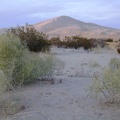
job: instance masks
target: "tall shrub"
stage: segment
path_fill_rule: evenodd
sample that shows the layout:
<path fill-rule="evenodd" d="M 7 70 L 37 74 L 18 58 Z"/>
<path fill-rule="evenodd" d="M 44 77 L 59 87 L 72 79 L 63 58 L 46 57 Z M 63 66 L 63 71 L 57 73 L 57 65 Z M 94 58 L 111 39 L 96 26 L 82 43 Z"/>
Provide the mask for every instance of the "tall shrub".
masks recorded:
<path fill-rule="evenodd" d="M 29 50 L 35 52 L 40 52 L 38 51 L 43 52 L 49 51 L 50 47 L 50 44 L 48 40 L 48 36 L 42 32 L 37 32 L 39 31 L 35 30 L 35 28 L 31 25 L 26 24 L 26 26 L 19 26 L 15 28 L 12 28 L 7 31 L 8 35 L 10 33 L 11 35 L 11 33 L 20 38 L 20 39 L 22 43 L 22 44 L 26 44 L 29 48 Z"/>
<path fill-rule="evenodd" d="M 8 82 L 9 80 L 9 85 L 15 86 L 27 83 L 33 81 L 34 79 L 39 77 L 43 75 L 48 73 L 52 67 L 53 63 L 53 57 L 50 55 L 45 56 L 47 57 L 42 58 L 38 56 L 39 55 L 35 53 L 31 53 L 28 49 L 27 46 L 23 45 L 20 41 L 19 38 L 12 35 L 8 36 L 10 37 L 6 36 L 0 36 L 0 70 L 2 74 L 0 74 L 0 80 L 4 80 L 2 78 L 6 79 L 3 82 L 7 80 Z M 49 63 L 49 67 L 48 65 L 48 61 L 46 60 L 50 60 Z M 46 68 L 44 71 L 43 68 Z M 47 65 L 47 69 L 46 67 Z"/>

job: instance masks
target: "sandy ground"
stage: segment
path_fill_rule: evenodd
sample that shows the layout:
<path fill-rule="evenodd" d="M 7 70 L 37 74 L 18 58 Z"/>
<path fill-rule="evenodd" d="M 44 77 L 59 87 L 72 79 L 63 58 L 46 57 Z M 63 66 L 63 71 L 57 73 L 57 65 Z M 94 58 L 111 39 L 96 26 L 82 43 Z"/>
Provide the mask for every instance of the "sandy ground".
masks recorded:
<path fill-rule="evenodd" d="M 52 48 L 52 53 L 58 58 L 63 61 L 64 61 L 65 66 L 61 73 L 56 76 L 55 75 L 56 79 L 55 84 L 51 84 L 50 82 L 41 82 L 39 81 L 34 84 L 29 85 L 19 89 L 13 94 L 13 98 L 15 98 L 17 102 L 20 102 L 20 104 L 25 106 L 26 109 L 23 110 L 14 115 L 8 116 L 4 116 L 4 114 L 1 115 L 0 120 L 120 120 L 120 106 L 115 104 L 100 104 L 96 101 L 88 96 L 88 94 L 86 90 L 90 85 L 92 78 L 93 74 L 103 68 L 107 65 L 111 58 L 116 57 L 120 58 L 118 54 L 111 51 L 106 52 L 102 50 L 102 53 L 86 52 L 83 50 L 62 49 L 54 48 L 53 50 Z M 94 65 L 98 66 L 96 67 L 98 68 L 90 68 L 92 67 L 89 67 Z M 62 83 L 57 82 L 60 79 L 62 79 Z M 98 64 L 93 64 L 96 63 Z"/>

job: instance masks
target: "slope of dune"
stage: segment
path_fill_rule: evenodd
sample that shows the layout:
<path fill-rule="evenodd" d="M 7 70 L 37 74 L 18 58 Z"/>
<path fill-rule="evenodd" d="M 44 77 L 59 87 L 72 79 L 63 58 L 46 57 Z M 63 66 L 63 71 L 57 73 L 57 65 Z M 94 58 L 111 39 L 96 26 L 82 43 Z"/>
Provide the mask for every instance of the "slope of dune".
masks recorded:
<path fill-rule="evenodd" d="M 86 23 L 75 19 L 67 16 L 62 16 L 58 17 L 45 21 L 34 24 L 35 29 L 39 31 L 40 32 L 42 31 L 47 34 L 51 37 L 57 36 L 62 37 L 67 36 L 78 35 L 89 38 L 108 38 L 119 39 L 120 37 L 120 30 L 118 29 L 110 28 L 102 26 L 92 23 Z"/>

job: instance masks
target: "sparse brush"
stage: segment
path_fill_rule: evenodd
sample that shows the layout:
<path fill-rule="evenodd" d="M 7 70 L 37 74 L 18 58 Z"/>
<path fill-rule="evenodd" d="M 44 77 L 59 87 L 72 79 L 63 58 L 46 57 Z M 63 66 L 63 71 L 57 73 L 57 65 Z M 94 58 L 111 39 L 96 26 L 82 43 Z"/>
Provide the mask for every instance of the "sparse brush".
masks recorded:
<path fill-rule="evenodd" d="M 62 70 L 64 69 L 65 63 L 61 60 L 57 58 L 54 59 L 53 71 L 54 75 L 58 75 L 62 74 Z"/>
<path fill-rule="evenodd" d="M 87 63 L 81 63 L 79 67 L 77 64 L 77 68 L 75 72 L 75 76 L 78 77 L 93 77 L 95 73 L 98 77 L 100 73 L 98 72 L 102 71 L 102 68 L 98 62 L 94 61 L 90 61 Z"/>
<path fill-rule="evenodd" d="M 92 86 L 91 84 L 90 90 L 95 97 L 100 98 L 101 98 L 107 102 L 113 103 L 118 102 L 120 102 L 120 60 L 117 58 L 112 58 L 109 64 L 108 68 L 106 68 L 103 72 L 102 76 L 99 77 L 95 76 L 94 75 Z"/>
<path fill-rule="evenodd" d="M 93 47 L 93 45 L 89 39 L 83 37 L 77 36 L 70 36 L 72 37 L 65 36 L 64 40 L 62 42 L 59 37 L 55 38 L 51 38 L 50 42 L 51 40 L 51 44 L 58 46 L 56 47 L 70 48 L 78 49 L 78 48 L 82 47 L 86 50 L 91 49 L 89 48 Z"/>
<path fill-rule="evenodd" d="M 119 69 L 120 69 L 120 60 L 117 58 L 112 58 L 109 64 L 110 69 L 114 71 L 114 70 Z"/>
<path fill-rule="evenodd" d="M 55 59 L 53 55 L 49 54 L 41 54 L 43 55 L 39 54 L 41 55 L 37 57 L 40 59 L 41 59 L 41 63 L 39 68 L 37 68 L 41 71 L 39 72 L 40 74 L 39 78 L 40 77 L 47 77 L 49 79 L 51 77 L 53 77 L 54 69 L 54 64 L 55 66 L 54 59 Z M 42 57 L 41 58 L 41 56 L 42 56 Z M 39 62 L 39 61 L 38 60 L 38 62 Z"/>
<path fill-rule="evenodd" d="M 91 51 L 96 54 L 106 53 L 110 53 L 114 51 L 110 51 L 112 50 L 106 46 L 107 47 L 102 47 L 99 45 L 93 48 L 91 48 Z"/>
<path fill-rule="evenodd" d="M 98 54 L 102 53 L 103 50 L 101 49 L 104 49 L 99 46 L 93 48 L 90 50 L 94 52 L 94 53 Z"/>

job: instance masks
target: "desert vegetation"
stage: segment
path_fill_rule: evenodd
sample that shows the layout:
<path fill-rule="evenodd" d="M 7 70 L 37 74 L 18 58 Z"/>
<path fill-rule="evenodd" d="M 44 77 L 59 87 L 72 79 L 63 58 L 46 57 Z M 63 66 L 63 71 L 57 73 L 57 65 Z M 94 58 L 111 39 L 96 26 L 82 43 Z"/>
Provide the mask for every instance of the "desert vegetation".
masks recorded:
<path fill-rule="evenodd" d="M 118 48 L 117 47 L 117 51 L 120 55 L 120 49 Z"/>
<path fill-rule="evenodd" d="M 96 74 L 93 78 L 93 82 L 90 88 L 90 91 L 93 93 L 91 94 L 95 96 L 94 97 L 99 99 L 100 100 L 111 103 L 115 103 L 120 102 L 120 73 L 119 75 L 120 71 L 120 60 L 117 58 L 112 58 L 109 63 L 107 68 L 105 68 L 100 76 L 96 76 Z"/>
<path fill-rule="evenodd" d="M 109 38 L 104 40 L 106 41 L 104 42 L 113 42 L 113 39 Z"/>
<path fill-rule="evenodd" d="M 119 106 L 116 107 L 114 103 L 120 103 L 120 60 L 119 55 L 115 53 L 117 51 L 112 51 L 108 46 L 115 44 L 113 38 L 116 38 L 114 31 L 97 26 L 95 24 L 87 23 L 88 27 L 81 22 L 80 21 L 80 26 L 77 20 L 72 27 L 72 23 L 74 23 L 74 18 L 70 22 L 65 22 L 72 18 L 64 17 L 65 18 L 58 18 L 51 21 L 51 20 L 44 23 L 42 22 L 34 25 L 34 26 L 26 24 L 25 26 L 18 26 L 14 28 L 10 28 L 4 35 L 0 35 L 0 120 L 4 118 L 7 120 L 30 119 L 45 120 L 49 119 L 56 120 L 60 119 L 79 120 L 79 119 L 86 120 L 90 119 L 91 120 L 104 119 L 119 120 Z M 98 104 L 91 99 L 86 92 L 86 89 L 91 93 L 92 97 L 105 104 Z M 57 37 L 48 38 L 50 37 L 39 30 L 43 30 L 47 33 L 52 36 L 56 33 Z M 120 55 L 120 44 L 115 48 Z M 65 35 L 75 35 L 73 36 L 63 36 Z M 89 38 L 92 36 L 97 38 Z M 93 25 L 96 27 L 89 27 Z M 59 19 L 59 23 L 56 21 Z M 101 39 L 98 39 L 100 35 Z M 90 30 L 92 32 L 89 34 Z M 111 38 L 106 38 L 108 37 L 113 37 Z M 67 27 L 65 24 L 67 23 Z M 36 25 L 36 29 L 34 28 Z M 59 29 L 55 28 L 59 27 Z M 92 83 L 90 87 L 91 81 Z"/>
<path fill-rule="evenodd" d="M 116 46 L 117 51 L 120 55 L 120 41 L 119 41 Z"/>
<path fill-rule="evenodd" d="M 93 38 L 88 39 L 88 38 L 78 36 L 78 35 L 75 36 L 70 36 L 72 37 L 66 36 L 61 40 L 61 38 L 59 37 L 54 37 L 49 40 L 51 44 L 52 45 L 57 46 L 59 48 L 72 48 L 77 49 L 81 47 L 82 47 L 86 50 L 97 47 L 98 46 L 102 47 L 102 48 L 108 45 L 107 44 L 106 42 L 110 41 L 111 43 L 112 39 L 101 40 Z"/>
<path fill-rule="evenodd" d="M 22 44 L 27 45 L 30 51 L 37 52 L 46 52 L 50 50 L 50 45 L 48 39 L 48 35 L 44 34 L 43 32 L 39 32 L 31 25 L 26 24 L 26 26 L 17 26 L 16 28 L 12 28 L 7 31 L 7 33 L 8 35 L 12 33 L 14 35 L 18 37 L 19 37 L 20 40 Z"/>
<path fill-rule="evenodd" d="M 2 93 L 8 89 L 11 89 L 17 86 L 22 86 L 20 85 L 26 84 L 30 82 L 35 81 L 36 78 L 45 76 L 46 75 L 52 75 L 53 70 L 52 70 L 54 65 L 53 60 L 54 59 L 52 55 L 44 54 L 43 53 L 39 54 L 38 53 L 30 52 L 28 46 L 25 46 L 25 44 L 22 44 L 20 39 L 12 34 L 8 36 L 6 35 L 0 36 L 0 92 Z"/>
<path fill-rule="evenodd" d="M 52 38 L 51 39 L 51 43 L 52 41 L 53 45 L 55 45 L 60 48 L 60 47 L 65 48 L 72 48 L 77 49 L 81 47 L 82 47 L 86 50 L 91 48 L 92 46 L 91 42 L 86 38 L 81 37 L 77 36 L 71 36 L 73 37 L 64 36 L 66 37 L 62 40 L 58 37 L 54 38 L 56 37 Z"/>

